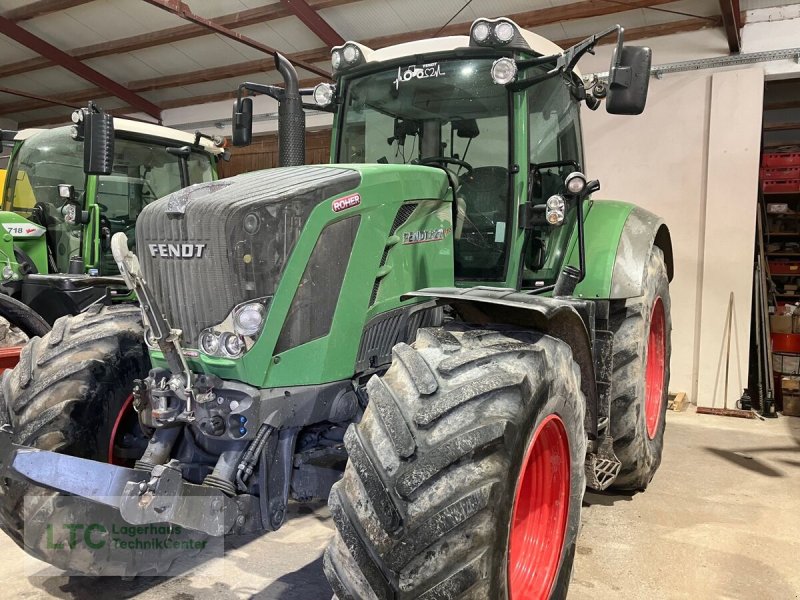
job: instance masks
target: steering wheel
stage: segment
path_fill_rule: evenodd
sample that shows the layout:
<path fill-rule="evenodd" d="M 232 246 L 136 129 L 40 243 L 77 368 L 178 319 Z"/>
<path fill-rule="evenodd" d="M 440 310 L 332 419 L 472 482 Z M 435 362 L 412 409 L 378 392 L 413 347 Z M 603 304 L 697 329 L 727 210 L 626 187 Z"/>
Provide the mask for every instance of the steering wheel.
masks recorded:
<path fill-rule="evenodd" d="M 472 165 L 463 160 L 452 157 L 440 156 L 428 157 L 420 159 L 418 164 L 424 165 L 432 163 L 435 164 L 439 162 L 442 166 L 448 164 L 454 164 L 464 168 L 466 171 L 465 175 L 469 175 L 473 170 Z M 447 170 L 452 172 L 451 168 Z"/>

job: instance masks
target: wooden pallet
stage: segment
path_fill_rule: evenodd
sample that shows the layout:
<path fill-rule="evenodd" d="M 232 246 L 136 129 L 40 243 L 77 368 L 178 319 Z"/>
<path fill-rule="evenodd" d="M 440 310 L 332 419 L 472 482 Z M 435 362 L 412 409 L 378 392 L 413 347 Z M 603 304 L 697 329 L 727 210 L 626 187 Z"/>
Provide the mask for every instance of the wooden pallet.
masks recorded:
<path fill-rule="evenodd" d="M 686 393 L 682 392 L 677 393 L 668 395 L 668 409 L 678 412 L 685 410 L 688 404 Z"/>

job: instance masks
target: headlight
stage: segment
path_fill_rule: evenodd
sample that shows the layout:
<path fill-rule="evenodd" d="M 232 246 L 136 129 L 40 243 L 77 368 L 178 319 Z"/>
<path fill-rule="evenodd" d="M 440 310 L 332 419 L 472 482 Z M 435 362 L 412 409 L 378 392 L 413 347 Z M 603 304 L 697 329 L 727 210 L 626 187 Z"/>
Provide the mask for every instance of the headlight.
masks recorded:
<path fill-rule="evenodd" d="M 236 358 L 243 354 L 245 347 L 245 342 L 239 335 L 232 333 L 225 333 L 220 337 L 220 342 L 223 353 L 230 358 Z"/>
<path fill-rule="evenodd" d="M 14 277 L 14 272 L 13 268 L 9 265 L 5 265 L 2 270 L 2 276 L 4 280 L 8 280 Z"/>
<path fill-rule="evenodd" d="M 352 64 L 356 62 L 359 58 L 360 54 L 358 47 L 353 44 L 346 44 L 342 52 L 343 57 L 345 62 Z"/>
<path fill-rule="evenodd" d="M 497 40 L 503 43 L 509 43 L 513 38 L 515 33 L 514 28 L 510 22 L 506 21 L 500 21 L 495 25 L 494 32 L 495 36 Z"/>
<path fill-rule="evenodd" d="M 485 42 L 488 38 L 490 34 L 490 28 L 488 23 L 484 21 L 478 21 L 473 27 L 472 32 L 472 36 L 475 41 L 479 43 Z"/>
<path fill-rule="evenodd" d="M 565 182 L 566 187 L 570 193 L 577 195 L 582 193 L 585 190 L 587 182 L 585 176 L 579 172 L 573 172 L 566 177 Z"/>
<path fill-rule="evenodd" d="M 258 298 L 238 305 L 231 311 L 223 322 L 203 330 L 198 337 L 197 346 L 201 352 L 207 356 L 229 358 L 239 358 L 251 349 L 260 335 L 264 327 L 271 297 Z"/>
<path fill-rule="evenodd" d="M 261 221 L 259 215 L 255 213 L 250 213 L 245 216 L 243 223 L 243 227 L 246 232 L 251 235 L 257 233 L 260 227 L 260 223 Z"/>
<path fill-rule="evenodd" d="M 511 82 L 516 78 L 517 72 L 517 67 L 515 61 L 512 59 L 507 57 L 503 57 L 496 60 L 491 67 L 491 76 L 494 83 L 500 85 L 505 85 Z"/>
<path fill-rule="evenodd" d="M 253 336 L 259 333 L 264 322 L 265 314 L 265 309 L 263 305 L 259 303 L 249 303 L 236 310 L 234 314 L 234 329 L 238 334 L 243 335 Z"/>
<path fill-rule="evenodd" d="M 331 62 L 333 70 L 335 71 L 339 69 L 341 65 L 342 61 L 342 56 L 340 50 L 334 50 L 331 55 Z"/>
<path fill-rule="evenodd" d="M 325 83 L 320 83 L 314 88 L 313 97 L 315 104 L 321 107 L 329 106 L 333 101 L 335 89 L 331 84 Z"/>
<path fill-rule="evenodd" d="M 218 354 L 220 347 L 220 336 L 213 331 L 207 330 L 202 332 L 199 339 L 200 350 L 205 354 L 212 356 Z"/>

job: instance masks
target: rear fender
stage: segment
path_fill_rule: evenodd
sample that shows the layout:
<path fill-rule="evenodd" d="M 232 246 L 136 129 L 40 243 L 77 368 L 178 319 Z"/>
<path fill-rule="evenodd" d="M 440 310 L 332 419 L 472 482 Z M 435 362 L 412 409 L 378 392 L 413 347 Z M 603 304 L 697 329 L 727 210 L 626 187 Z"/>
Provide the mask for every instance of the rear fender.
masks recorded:
<path fill-rule="evenodd" d="M 586 431 L 593 438 L 597 433 L 598 395 L 595 380 L 594 362 L 589 332 L 586 319 L 593 319 L 594 303 L 536 296 L 504 288 L 476 287 L 472 288 L 429 288 L 406 294 L 403 298 L 412 297 L 436 298 L 438 304 L 451 306 L 465 322 L 477 325 L 515 325 L 540 332 L 562 340 L 571 347 L 574 360 L 578 363 L 581 373 L 581 387 L 587 403 Z M 583 318 L 579 310 L 585 313 Z"/>

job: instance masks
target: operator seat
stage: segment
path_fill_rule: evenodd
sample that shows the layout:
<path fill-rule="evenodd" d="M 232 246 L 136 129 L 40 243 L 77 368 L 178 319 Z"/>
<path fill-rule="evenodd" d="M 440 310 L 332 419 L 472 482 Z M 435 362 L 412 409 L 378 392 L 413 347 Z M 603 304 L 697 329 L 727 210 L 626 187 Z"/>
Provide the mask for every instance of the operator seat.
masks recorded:
<path fill-rule="evenodd" d="M 474 226 L 483 230 L 493 229 L 498 221 L 505 220 L 508 209 L 508 170 L 503 167 L 495 166 L 475 167 L 472 172 L 460 178 L 460 186 L 458 195 L 463 199 L 465 215 L 461 216 L 461 206 L 459 206 L 459 220 L 466 220 Z M 461 231 L 458 222 L 455 229 Z"/>

